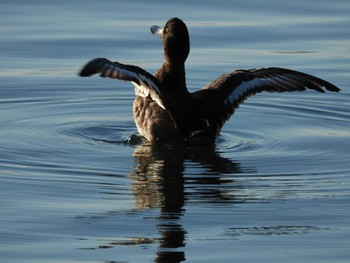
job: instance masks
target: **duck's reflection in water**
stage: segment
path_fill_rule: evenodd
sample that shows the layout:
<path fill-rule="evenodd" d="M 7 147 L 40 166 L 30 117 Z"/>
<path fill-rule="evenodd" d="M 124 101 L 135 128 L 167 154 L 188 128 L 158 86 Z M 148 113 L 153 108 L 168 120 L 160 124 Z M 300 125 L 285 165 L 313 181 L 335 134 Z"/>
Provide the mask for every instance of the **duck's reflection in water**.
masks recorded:
<path fill-rule="evenodd" d="M 228 159 L 222 157 L 216 152 L 215 147 L 198 147 L 192 148 L 186 147 L 173 147 L 161 145 L 153 145 L 145 144 L 137 146 L 134 153 L 135 163 L 134 170 L 131 174 L 132 180 L 131 188 L 135 199 L 135 205 L 137 209 L 154 208 L 160 208 L 159 224 L 157 226 L 160 233 L 160 245 L 155 262 L 180 262 L 185 260 L 185 255 L 181 248 L 185 246 L 186 232 L 180 222 L 181 217 L 185 214 L 184 205 L 186 201 L 193 193 L 188 192 L 185 187 L 187 179 L 196 186 L 203 184 L 208 185 L 215 185 L 229 182 L 219 175 L 227 173 L 233 174 L 241 172 L 240 165 L 235 163 Z M 233 196 L 227 197 L 223 191 L 216 187 L 203 187 L 198 194 L 202 198 L 210 198 L 213 202 L 224 201 L 228 198 L 234 198 Z M 184 175 L 185 169 L 185 163 L 199 166 L 198 174 L 192 176 Z"/>

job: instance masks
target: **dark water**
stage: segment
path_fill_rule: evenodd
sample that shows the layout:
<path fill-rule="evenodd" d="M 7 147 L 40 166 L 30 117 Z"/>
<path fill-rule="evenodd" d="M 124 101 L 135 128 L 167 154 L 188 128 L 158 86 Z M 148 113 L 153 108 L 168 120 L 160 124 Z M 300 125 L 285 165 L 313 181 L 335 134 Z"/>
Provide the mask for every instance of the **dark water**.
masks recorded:
<path fill-rule="evenodd" d="M 118 1 L 11 1 L 0 2 L 1 27 L 0 58 L 0 262 L 291 262 L 349 262 L 350 220 L 350 91 L 350 3 L 346 1 L 202 1 L 198 2 Z M 195 90 L 225 72 L 240 68 L 275 66 L 291 68 L 319 76 L 342 88 L 340 94 L 308 92 L 288 94 L 261 94 L 248 100 L 227 123 L 214 148 L 173 148 L 137 143 L 133 136 L 136 132 L 131 110 L 134 94 L 130 84 L 97 77 L 82 79 L 75 74 L 87 60 L 96 57 L 106 57 L 126 63 L 137 64 L 153 73 L 162 63 L 161 41 L 150 34 L 149 26 L 162 23 L 174 16 L 180 16 L 189 26 L 192 49 L 187 64 L 187 81 L 191 90 Z"/>

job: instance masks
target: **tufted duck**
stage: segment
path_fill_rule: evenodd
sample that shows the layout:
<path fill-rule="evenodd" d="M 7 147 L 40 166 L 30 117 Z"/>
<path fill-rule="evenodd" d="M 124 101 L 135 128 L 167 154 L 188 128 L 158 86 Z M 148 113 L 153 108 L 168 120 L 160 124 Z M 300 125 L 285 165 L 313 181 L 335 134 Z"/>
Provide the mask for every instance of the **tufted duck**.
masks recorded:
<path fill-rule="evenodd" d="M 327 91 L 340 92 L 339 88 L 326 81 L 304 73 L 288 69 L 272 67 L 268 68 L 260 68 L 245 70 L 237 70 L 223 75 L 196 92 L 189 93 L 186 86 L 185 75 L 185 62 L 190 50 L 190 43 L 188 30 L 184 22 L 178 18 L 171 18 L 165 25 L 163 29 L 157 26 L 151 26 L 151 32 L 161 37 L 164 49 L 164 55 L 165 61 L 162 67 L 153 75 L 139 67 L 110 61 L 104 58 L 96 58 L 87 63 L 79 74 L 84 77 L 98 73 L 102 76 L 131 82 L 134 86 L 136 96 L 133 106 L 134 119 L 139 132 L 150 142 L 183 143 L 214 143 L 222 127 L 238 107 L 247 97 L 263 91 L 272 92 L 302 91 L 306 89 L 311 89 L 321 92 Z"/>

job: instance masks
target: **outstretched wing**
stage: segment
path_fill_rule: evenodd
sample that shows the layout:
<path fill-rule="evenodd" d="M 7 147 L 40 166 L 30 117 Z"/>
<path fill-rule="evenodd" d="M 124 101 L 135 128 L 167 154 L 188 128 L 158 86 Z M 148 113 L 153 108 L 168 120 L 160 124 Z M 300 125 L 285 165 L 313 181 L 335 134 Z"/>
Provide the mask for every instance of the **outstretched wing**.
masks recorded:
<path fill-rule="evenodd" d="M 257 68 L 259 69 L 239 70 L 221 76 L 200 90 L 194 93 L 192 98 L 195 104 L 200 105 L 199 101 L 204 100 L 207 107 L 206 109 L 200 109 L 203 113 L 203 118 L 207 119 L 213 125 L 218 125 L 220 129 L 224 122 L 229 119 L 235 110 L 246 98 L 253 95 L 264 91 L 269 92 L 283 92 L 302 91 L 308 89 L 315 90 L 321 92 L 329 91 L 336 92 L 340 91 L 340 89 L 328 82 L 319 78 L 297 71 L 281 68 Z"/>
<path fill-rule="evenodd" d="M 87 63 L 80 72 L 79 75 L 83 77 L 87 77 L 99 73 L 101 77 L 108 77 L 125 81 L 131 82 L 134 86 L 136 95 L 144 97 L 150 96 L 158 105 L 164 109 L 168 108 L 169 101 L 165 93 L 161 91 L 158 85 L 158 80 L 151 74 L 139 67 L 131 65 L 127 65 L 117 62 L 112 62 L 105 58 L 96 58 Z"/>

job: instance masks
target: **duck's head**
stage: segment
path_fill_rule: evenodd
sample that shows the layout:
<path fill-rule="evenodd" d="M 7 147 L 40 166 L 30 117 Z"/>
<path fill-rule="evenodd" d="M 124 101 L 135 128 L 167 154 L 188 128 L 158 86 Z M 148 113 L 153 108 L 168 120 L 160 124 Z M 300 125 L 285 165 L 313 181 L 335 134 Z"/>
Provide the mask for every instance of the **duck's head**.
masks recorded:
<path fill-rule="evenodd" d="M 186 26 L 184 22 L 180 19 L 175 17 L 167 21 L 164 27 L 162 28 L 158 26 L 152 26 L 151 31 L 153 34 L 161 37 L 164 48 L 164 55 L 166 63 L 171 64 L 177 64 L 181 63 L 183 64 L 186 60 L 188 56 L 190 49 L 190 45 L 189 34 Z"/>

